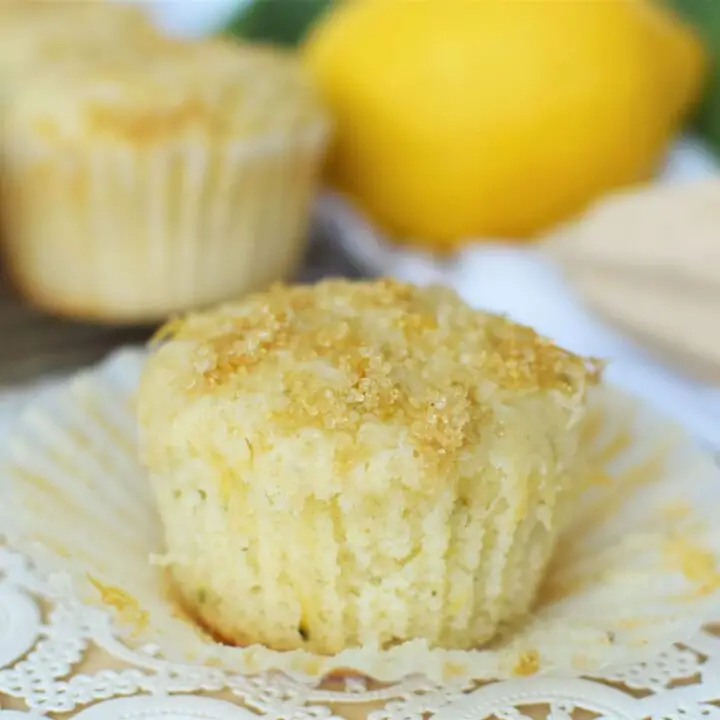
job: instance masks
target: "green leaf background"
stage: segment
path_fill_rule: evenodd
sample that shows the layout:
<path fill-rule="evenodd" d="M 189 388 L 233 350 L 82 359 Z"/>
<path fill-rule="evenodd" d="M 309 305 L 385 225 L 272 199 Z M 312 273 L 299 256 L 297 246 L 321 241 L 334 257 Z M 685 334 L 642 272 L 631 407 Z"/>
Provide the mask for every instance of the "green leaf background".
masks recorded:
<path fill-rule="evenodd" d="M 227 32 L 232 35 L 258 41 L 272 42 L 287 46 L 295 46 L 301 41 L 312 24 L 332 5 L 334 0 L 256 0 L 249 5 L 242 8 L 228 26 Z"/>
<path fill-rule="evenodd" d="M 679 15 L 693 25 L 703 39 L 711 55 L 711 68 L 704 99 L 699 109 L 696 119 L 696 125 L 699 132 L 707 139 L 716 151 L 720 153 L 720 0 L 666 0 L 669 6 L 673 8 Z"/>

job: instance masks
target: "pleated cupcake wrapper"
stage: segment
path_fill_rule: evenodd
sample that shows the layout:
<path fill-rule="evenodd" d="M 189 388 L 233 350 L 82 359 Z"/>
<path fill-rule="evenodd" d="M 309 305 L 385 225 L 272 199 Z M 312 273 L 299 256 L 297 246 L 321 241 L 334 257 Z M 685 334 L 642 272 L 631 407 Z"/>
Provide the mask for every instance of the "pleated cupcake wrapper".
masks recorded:
<path fill-rule="evenodd" d="M 457 682 L 544 673 L 568 676 L 592 675 L 593 670 L 640 661 L 688 638 L 717 612 L 720 602 L 720 473 L 711 459 L 673 426 L 629 397 L 604 387 L 592 396 L 593 411 L 588 430 L 600 470 L 589 475 L 586 489 L 562 538 L 535 611 L 529 619 L 486 648 L 467 652 L 432 649 L 418 640 L 383 650 L 368 647 L 350 649 L 329 658 L 302 651 L 278 652 L 259 646 L 227 647 L 204 635 L 175 602 L 165 569 L 149 559 L 164 552 L 162 531 L 145 473 L 137 464 L 133 399 L 144 353 L 126 350 L 59 389 L 37 398 L 15 430 L 2 456 L 0 527 L 12 546 L 29 556 L 51 581 L 60 600 L 112 615 L 116 634 L 139 662 L 208 665 L 225 674 L 280 670 L 300 679 L 316 679 L 334 671 L 354 672 L 387 682 L 415 673 Z M 278 542 L 279 538 L 259 538 L 257 542 Z"/>
<path fill-rule="evenodd" d="M 230 298 L 292 274 L 302 256 L 327 128 L 321 123 L 301 131 L 230 142 L 167 144 L 135 146 L 96 143 L 85 150 L 62 150 L 34 144 L 14 149 L 8 159 L 5 183 L 9 232 L 6 242 L 18 284 L 37 302 L 63 314 L 131 321 L 163 318 L 169 312 Z"/>

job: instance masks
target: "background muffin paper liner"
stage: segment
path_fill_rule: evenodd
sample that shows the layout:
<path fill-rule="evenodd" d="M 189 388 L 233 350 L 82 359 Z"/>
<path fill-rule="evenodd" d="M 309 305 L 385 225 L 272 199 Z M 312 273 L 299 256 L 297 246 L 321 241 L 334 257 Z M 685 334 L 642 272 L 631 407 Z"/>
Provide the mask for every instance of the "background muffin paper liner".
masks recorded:
<path fill-rule="evenodd" d="M 566 677 L 586 675 L 602 667 L 637 662 L 691 636 L 720 606 L 720 469 L 673 426 L 619 391 L 602 387 L 594 391 L 588 433 L 596 461 L 572 524 L 565 530 L 533 616 L 487 648 L 470 652 L 431 649 L 418 640 L 384 650 L 373 648 L 350 649 L 333 656 L 318 656 L 303 651 L 277 652 L 258 646 L 239 648 L 222 646 L 203 634 L 174 601 L 165 570 L 150 559 L 163 553 L 162 530 L 149 484 L 136 459 L 134 393 L 144 357 L 142 351 L 125 351 L 70 383 L 40 396 L 19 422 L 2 456 L 0 525 L 11 546 L 27 554 L 48 577 L 61 602 L 85 605 L 89 614 L 105 611 L 112 615 L 116 636 L 134 663 L 167 666 L 209 665 L 227 675 L 276 669 L 310 682 L 334 671 L 355 671 L 386 682 L 419 672 L 435 680 L 482 680 L 545 673 Z"/>
<path fill-rule="evenodd" d="M 209 303 L 293 274 L 305 246 L 305 227 L 310 211 L 312 190 L 328 132 L 323 121 L 301 131 L 229 143 L 220 150 L 194 145 L 169 144 L 144 151 L 112 147 L 85 152 L 47 154 L 40 148 L 17 147 L 8 158 L 3 193 L 11 212 L 6 250 L 18 284 L 35 302 L 64 314 L 132 321 L 160 318 L 177 309 Z"/>

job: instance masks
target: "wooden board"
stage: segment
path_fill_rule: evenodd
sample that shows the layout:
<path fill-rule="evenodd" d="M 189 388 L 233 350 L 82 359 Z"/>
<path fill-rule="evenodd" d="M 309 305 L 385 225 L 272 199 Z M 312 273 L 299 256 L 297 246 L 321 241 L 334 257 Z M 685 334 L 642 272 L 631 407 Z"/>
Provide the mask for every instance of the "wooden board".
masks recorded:
<path fill-rule="evenodd" d="M 19 383 L 23 384 L 48 375 L 64 374 L 99 361 L 114 349 L 122 345 L 144 343 L 154 330 L 154 327 L 124 327 L 100 326 L 56 318 L 30 307 L 13 292 L 7 279 L 0 277 L 0 387 L 5 388 Z M 311 243 L 298 280 L 309 281 L 332 275 L 357 276 L 357 272 L 329 239 L 315 238 Z"/>

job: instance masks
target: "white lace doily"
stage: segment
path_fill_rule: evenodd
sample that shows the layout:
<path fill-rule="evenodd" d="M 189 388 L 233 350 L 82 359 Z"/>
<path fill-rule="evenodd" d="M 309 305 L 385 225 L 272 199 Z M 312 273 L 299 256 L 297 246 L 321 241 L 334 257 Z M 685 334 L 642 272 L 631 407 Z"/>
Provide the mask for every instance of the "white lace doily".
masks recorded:
<path fill-rule="evenodd" d="M 607 720 L 720 720 L 720 639 L 707 627 L 683 646 L 672 646 L 651 661 L 617 668 L 605 675 L 569 680 L 535 677 L 477 686 L 436 685 L 415 677 L 390 687 L 371 688 L 354 677 L 330 686 L 311 687 L 278 675 L 232 677 L 227 685 L 211 668 L 169 669 L 163 662 L 134 665 L 125 648 L 115 640 L 106 614 L 54 602 L 52 589 L 38 579 L 19 555 L 0 549 L 0 707 L 11 697 L 24 701 L 30 713 L 0 710 L 0 720 L 35 720 L 50 716 L 43 714 L 76 712 L 79 720 L 246 720 L 258 716 L 275 720 L 309 720 L 339 716 L 335 705 L 352 706 L 373 720 L 422 720 L 429 716 L 437 720 L 524 720 L 537 717 L 555 720 L 569 720 L 582 711 Z M 83 663 L 100 649 L 112 668 L 82 672 Z M 208 697 L 224 689 L 226 700 Z"/>
<path fill-rule="evenodd" d="M 562 678 L 539 675 L 483 684 L 470 681 L 438 684 L 416 676 L 394 684 L 376 685 L 353 676 L 310 684 L 275 673 L 252 676 L 223 672 L 216 668 L 167 662 L 158 648 L 130 649 L 116 633 L 110 614 L 69 599 L 57 577 L 44 579 L 20 555 L 0 547 L 0 720 L 43 720 L 60 716 L 91 720 L 250 720 L 257 717 L 275 720 L 309 720 L 340 717 L 379 720 L 505 720 L 599 718 L 603 720 L 720 720 L 720 607 L 717 632 L 709 624 L 682 644 L 671 645 L 652 659 L 593 672 L 591 677 Z"/>

